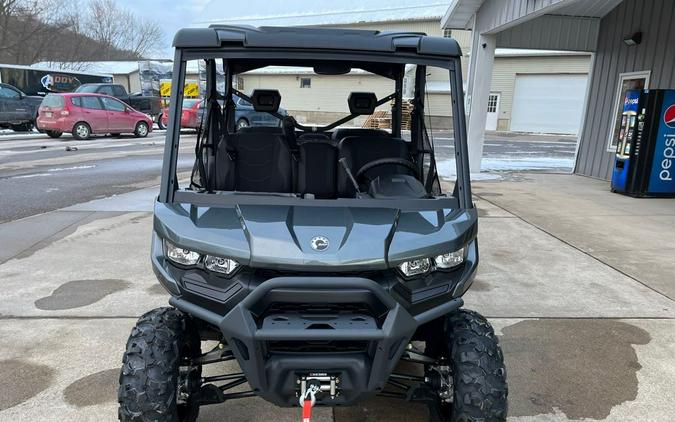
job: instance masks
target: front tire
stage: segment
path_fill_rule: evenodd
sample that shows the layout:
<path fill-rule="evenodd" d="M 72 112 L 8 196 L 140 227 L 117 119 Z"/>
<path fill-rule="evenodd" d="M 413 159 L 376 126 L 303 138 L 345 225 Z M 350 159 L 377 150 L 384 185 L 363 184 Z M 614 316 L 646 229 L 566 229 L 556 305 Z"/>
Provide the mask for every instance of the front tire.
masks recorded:
<path fill-rule="evenodd" d="M 91 128 L 87 123 L 83 122 L 79 122 L 74 125 L 72 132 L 73 137 L 78 140 L 86 140 L 90 138 L 91 134 Z"/>
<path fill-rule="evenodd" d="M 143 422 L 147 421 L 166 422 L 196 422 L 200 407 L 190 398 L 191 391 L 185 398 L 179 391 L 181 368 L 188 366 L 192 358 L 200 355 L 200 340 L 190 317 L 173 308 L 158 308 L 143 315 L 132 330 L 123 358 L 123 364 L 119 380 L 118 401 L 120 405 L 118 415 L 121 421 Z M 199 379 L 201 375 L 201 368 L 195 368 L 192 377 Z"/>
<path fill-rule="evenodd" d="M 138 138 L 143 138 L 148 136 L 149 130 L 148 124 L 142 121 L 137 123 L 134 132 L 134 136 Z"/>
<path fill-rule="evenodd" d="M 452 378 L 453 398 L 450 404 L 439 399 L 441 417 L 448 422 L 482 421 L 487 422 L 501 422 L 506 421 L 508 405 L 507 401 L 508 389 L 503 354 L 493 330 L 488 321 L 475 311 L 462 309 L 445 317 L 445 340 L 441 342 L 446 344 L 432 344 L 431 350 L 444 350 L 443 354 L 448 356 L 447 360 Z"/>
<path fill-rule="evenodd" d="M 33 130 L 33 124 L 31 123 L 21 123 L 23 124 L 12 125 L 11 128 L 14 132 L 29 132 Z"/>
<path fill-rule="evenodd" d="M 250 126 L 249 122 L 245 119 L 243 117 L 236 122 L 236 129 L 237 131 L 241 129 L 246 128 Z"/>

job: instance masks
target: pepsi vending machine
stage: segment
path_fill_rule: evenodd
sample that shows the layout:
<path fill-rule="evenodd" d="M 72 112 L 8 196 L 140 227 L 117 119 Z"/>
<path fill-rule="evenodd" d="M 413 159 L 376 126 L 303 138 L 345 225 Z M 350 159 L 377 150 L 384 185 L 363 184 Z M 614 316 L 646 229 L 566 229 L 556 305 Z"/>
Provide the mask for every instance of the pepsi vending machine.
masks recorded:
<path fill-rule="evenodd" d="M 636 197 L 647 196 L 663 197 L 668 196 L 675 196 L 675 90 L 631 90 L 626 93 L 611 183 L 612 191 Z"/>

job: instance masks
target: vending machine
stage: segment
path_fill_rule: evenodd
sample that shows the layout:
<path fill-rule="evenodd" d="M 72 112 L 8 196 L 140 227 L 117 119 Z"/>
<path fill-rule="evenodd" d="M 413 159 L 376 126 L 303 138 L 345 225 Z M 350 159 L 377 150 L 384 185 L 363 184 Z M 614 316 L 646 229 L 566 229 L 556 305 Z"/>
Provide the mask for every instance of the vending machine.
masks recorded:
<path fill-rule="evenodd" d="M 647 196 L 663 197 L 675 195 L 675 90 L 629 90 L 625 97 L 611 184 L 612 191 L 636 197 Z"/>

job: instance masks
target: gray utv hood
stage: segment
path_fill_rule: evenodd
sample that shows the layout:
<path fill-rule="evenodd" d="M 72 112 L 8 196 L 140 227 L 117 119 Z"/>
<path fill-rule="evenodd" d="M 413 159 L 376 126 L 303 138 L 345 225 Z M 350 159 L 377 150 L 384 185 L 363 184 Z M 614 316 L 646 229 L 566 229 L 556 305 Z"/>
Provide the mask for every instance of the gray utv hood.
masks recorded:
<path fill-rule="evenodd" d="M 312 271 L 379 270 L 391 267 L 403 261 L 457 250 L 476 235 L 476 210 L 401 211 L 396 209 L 379 208 L 243 205 L 230 208 L 201 208 L 177 204 L 166 204 L 157 202 L 155 206 L 155 230 L 159 236 L 183 247 L 203 253 L 233 258 L 242 264 L 252 267 Z M 312 248 L 313 239 L 318 238 L 319 245 L 327 238 L 328 245 L 323 251 Z"/>

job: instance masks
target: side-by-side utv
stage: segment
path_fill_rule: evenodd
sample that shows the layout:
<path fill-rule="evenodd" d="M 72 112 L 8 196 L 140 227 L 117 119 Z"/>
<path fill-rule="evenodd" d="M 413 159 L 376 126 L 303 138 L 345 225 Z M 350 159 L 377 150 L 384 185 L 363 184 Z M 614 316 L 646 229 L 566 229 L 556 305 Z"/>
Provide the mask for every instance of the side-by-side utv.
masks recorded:
<path fill-rule="evenodd" d="M 427 403 L 432 421 L 505 421 L 507 412 L 507 385 L 502 353 L 490 323 L 478 313 L 460 308 L 478 266 L 477 215 L 471 196 L 459 46 L 455 40 L 414 33 L 308 28 L 214 26 L 180 30 L 174 38 L 175 60 L 161 187 L 155 206 L 151 259 L 157 279 L 171 295 L 170 307 L 152 310 L 140 318 L 127 343 L 119 384 L 119 418 L 124 421 L 196 421 L 200 406 L 257 396 L 282 407 L 299 406 L 306 417 L 312 406 L 348 406 L 377 395 Z M 456 178 L 443 193 L 424 108 L 430 106 L 424 91 L 430 78 L 449 78 L 454 146 L 446 162 L 456 164 Z M 178 172 L 182 93 L 188 61 L 201 61 L 206 75 L 205 108 L 195 150 L 194 165 L 190 178 Z M 315 88 L 298 90 L 303 96 L 290 103 L 288 86 L 260 86 L 245 93 L 235 88 L 241 75 L 265 67 L 281 75 L 280 68 L 299 69 L 316 77 Z M 298 104 L 325 104 L 332 87 L 317 90 L 323 80 L 354 84 L 351 92 L 336 100 L 347 113 L 329 125 L 302 123 L 293 116 Z M 235 99 L 244 99 L 258 111 L 277 117 L 275 126 L 239 127 L 235 121 Z M 355 125 L 383 109 L 390 111 L 391 130 L 359 128 Z M 412 113 L 403 115 L 404 92 L 411 96 Z M 410 130 L 401 130 L 404 119 Z"/>

